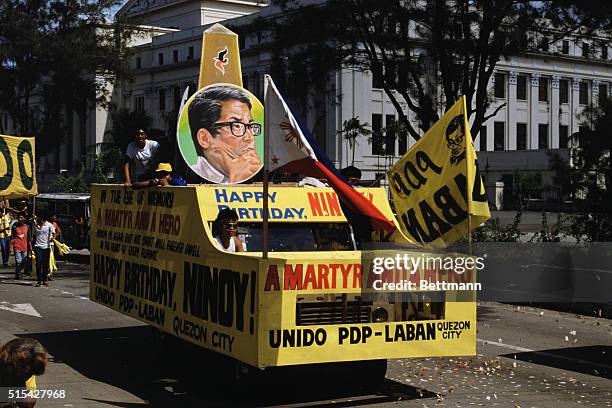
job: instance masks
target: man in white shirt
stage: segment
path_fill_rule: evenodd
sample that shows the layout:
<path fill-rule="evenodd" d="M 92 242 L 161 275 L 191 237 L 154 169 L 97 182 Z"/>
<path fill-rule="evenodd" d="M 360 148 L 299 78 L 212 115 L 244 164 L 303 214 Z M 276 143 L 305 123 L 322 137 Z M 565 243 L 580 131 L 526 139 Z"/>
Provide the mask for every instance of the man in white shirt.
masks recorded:
<path fill-rule="evenodd" d="M 126 150 L 124 164 L 125 184 L 129 186 L 140 177 L 153 172 L 157 166 L 159 161 L 159 143 L 155 141 L 147 139 L 147 134 L 143 129 L 139 129 L 137 133 L 135 141 L 129 144 Z"/>
<path fill-rule="evenodd" d="M 53 225 L 47 221 L 48 217 L 44 214 L 39 214 L 36 219 L 36 223 L 34 227 L 34 235 L 33 239 L 34 243 L 34 250 L 36 261 L 37 286 L 43 285 L 48 286 L 49 261 L 50 253 L 51 243 L 55 235 L 55 231 Z"/>

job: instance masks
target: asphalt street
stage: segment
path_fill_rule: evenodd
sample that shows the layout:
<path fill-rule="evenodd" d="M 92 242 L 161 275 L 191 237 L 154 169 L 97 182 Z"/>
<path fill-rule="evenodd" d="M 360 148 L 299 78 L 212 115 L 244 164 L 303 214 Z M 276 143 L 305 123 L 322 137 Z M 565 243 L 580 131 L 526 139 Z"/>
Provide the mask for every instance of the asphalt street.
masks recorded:
<path fill-rule="evenodd" d="M 193 349 L 186 349 L 171 356 L 160 352 L 149 327 L 88 300 L 88 266 L 61 262 L 60 270 L 49 288 L 33 286 L 34 281 L 14 281 L 11 269 L 0 269 L 0 343 L 16 337 L 33 337 L 42 342 L 51 355 L 47 373 L 38 379 L 39 388 L 66 390 L 66 399 L 39 400 L 37 407 L 222 407 L 244 406 L 323 407 L 373 406 L 378 407 L 467 407 L 471 406 L 538 407 L 612 406 L 612 320 L 582 316 L 532 307 L 492 303 L 479 304 L 477 355 L 470 357 L 403 359 L 390 361 L 386 380 L 377 390 L 369 391 L 352 386 L 353 379 L 347 371 L 328 366 L 304 367 L 265 372 L 260 386 L 255 389 L 224 387 L 222 372 L 208 356 Z"/>

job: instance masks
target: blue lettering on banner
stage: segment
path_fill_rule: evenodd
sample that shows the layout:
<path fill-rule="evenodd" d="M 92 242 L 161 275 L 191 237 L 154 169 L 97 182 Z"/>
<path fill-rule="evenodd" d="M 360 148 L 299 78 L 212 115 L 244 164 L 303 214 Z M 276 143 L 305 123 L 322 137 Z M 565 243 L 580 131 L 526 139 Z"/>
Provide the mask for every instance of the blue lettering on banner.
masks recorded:
<path fill-rule="evenodd" d="M 238 192 L 234 191 L 229 194 L 225 189 L 215 189 L 215 194 L 217 203 L 231 203 L 235 202 L 246 203 L 250 201 L 250 200 L 258 203 L 263 201 L 263 192 L 258 192 L 246 191 Z M 277 192 L 273 192 L 268 194 L 271 203 L 275 203 Z"/>
<path fill-rule="evenodd" d="M 289 219 L 305 219 L 304 208 L 297 208 L 289 207 L 284 209 L 278 208 L 269 208 L 269 219 L 278 219 L 282 220 Z M 263 217 L 263 209 L 258 207 L 254 207 L 250 208 L 234 208 L 238 215 L 240 220 L 261 220 Z M 220 211 L 226 208 L 232 208 L 227 205 L 219 204 L 217 209 Z"/>

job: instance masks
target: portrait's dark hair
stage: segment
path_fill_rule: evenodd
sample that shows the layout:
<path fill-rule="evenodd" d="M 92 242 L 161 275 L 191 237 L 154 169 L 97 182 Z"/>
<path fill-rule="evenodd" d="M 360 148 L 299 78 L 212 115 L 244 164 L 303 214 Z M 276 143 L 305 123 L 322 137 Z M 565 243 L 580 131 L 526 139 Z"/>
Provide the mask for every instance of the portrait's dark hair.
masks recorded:
<path fill-rule="evenodd" d="M 341 173 L 345 178 L 354 177 L 361 179 L 362 175 L 362 173 L 360 169 L 356 167 L 351 165 L 340 170 Z"/>
<path fill-rule="evenodd" d="M 213 236 L 221 236 L 221 225 L 226 221 L 238 221 L 239 217 L 235 210 L 228 208 L 223 208 L 218 214 L 213 224 Z"/>
<path fill-rule="evenodd" d="M 451 120 L 447 126 L 445 133 L 447 141 L 448 141 L 450 136 L 458 129 L 460 128 L 462 133 L 465 133 L 464 126 L 464 120 L 463 115 L 457 115 Z"/>
<path fill-rule="evenodd" d="M 15 386 L 23 387 L 26 381 L 33 375 L 39 376 L 45 373 L 47 362 L 47 352 L 41 344 L 37 340 L 29 338 L 19 338 L 11 341 L 0 347 L 0 387 Z"/>
<path fill-rule="evenodd" d="M 219 119 L 221 111 L 221 102 L 232 100 L 237 100 L 244 103 L 251 109 L 252 105 L 248 96 L 240 89 L 227 86 L 213 86 L 208 88 L 196 96 L 190 104 L 188 110 L 188 119 L 192 137 L 194 144 L 199 155 L 202 155 L 202 151 L 197 139 L 197 134 L 200 128 L 204 128 L 210 131 L 213 137 L 217 134 L 217 130 L 213 128 L 214 123 Z"/>

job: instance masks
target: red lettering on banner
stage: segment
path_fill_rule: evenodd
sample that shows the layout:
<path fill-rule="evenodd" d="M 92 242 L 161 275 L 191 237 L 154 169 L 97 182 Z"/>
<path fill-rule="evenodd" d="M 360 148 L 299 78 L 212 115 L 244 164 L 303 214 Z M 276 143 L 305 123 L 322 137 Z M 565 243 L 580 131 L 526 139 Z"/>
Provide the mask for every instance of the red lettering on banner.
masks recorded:
<path fill-rule="evenodd" d="M 291 264 L 286 264 L 284 270 L 284 290 L 302 290 L 302 278 L 303 264 L 296 264 L 294 270 Z"/>
<path fill-rule="evenodd" d="M 273 287 L 274 289 L 275 290 L 280 290 L 280 285 L 277 266 L 275 265 L 270 265 L 268 269 L 266 280 L 264 287 L 264 291 L 270 291 Z"/>
<path fill-rule="evenodd" d="M 329 193 L 325 193 L 330 213 L 329 215 L 332 216 L 340 216 L 341 212 L 339 202 L 336 194 L 335 193 L 327 192 Z"/>
<path fill-rule="evenodd" d="M 316 193 L 309 193 L 311 192 L 307 193 L 307 194 L 310 206 L 312 213 L 313 216 L 323 216 L 323 214 L 318 196 Z"/>
<path fill-rule="evenodd" d="M 314 269 L 314 265 L 308 265 L 306 269 L 306 273 L 305 278 L 303 284 L 303 288 L 307 290 L 309 283 L 313 285 L 311 289 L 319 289 L 318 287 Z"/>

